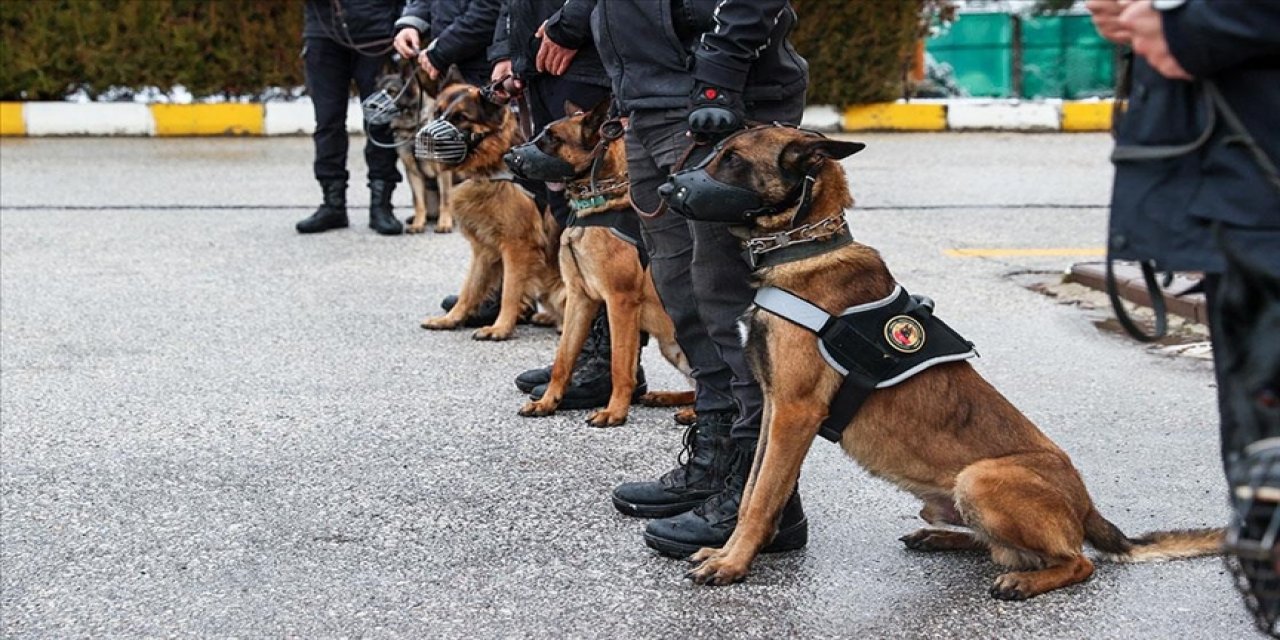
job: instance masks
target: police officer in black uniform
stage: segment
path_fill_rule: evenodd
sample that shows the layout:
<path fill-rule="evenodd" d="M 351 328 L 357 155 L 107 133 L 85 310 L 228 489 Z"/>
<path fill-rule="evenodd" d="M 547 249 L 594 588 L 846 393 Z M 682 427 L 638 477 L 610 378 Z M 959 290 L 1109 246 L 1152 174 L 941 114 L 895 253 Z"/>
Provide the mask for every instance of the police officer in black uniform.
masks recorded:
<path fill-rule="evenodd" d="M 692 143 L 690 132 L 709 143 L 741 128 L 748 121 L 800 123 L 808 80 L 807 64 L 786 39 L 798 18 L 787 0 L 604 0 L 596 3 L 593 28 L 598 50 L 612 78 L 615 97 L 628 117 L 627 150 L 632 199 L 639 208 L 652 212 L 660 207 L 657 190 Z M 645 531 L 646 544 L 665 554 L 686 556 L 704 546 L 723 546 L 736 525 L 739 502 L 759 434 L 763 397 L 744 356 L 736 322 L 752 302 L 751 271 L 743 256 L 740 241 L 722 224 L 693 222 L 670 214 L 643 221 L 643 233 L 658 291 L 676 327 L 678 340 L 695 371 L 698 420 L 686 441 L 688 450 L 683 464 L 655 481 L 626 483 L 614 489 L 613 504 L 625 514 L 654 518 Z M 807 524 L 797 492 L 791 496 L 780 518 L 778 534 L 764 551 L 794 550 L 807 544 Z M 690 164 L 702 158 L 709 148 L 701 147 L 689 156 Z M 589 4 L 591 0 L 567 0 L 565 11 L 577 4 Z"/>
<path fill-rule="evenodd" d="M 309 217 L 296 224 L 298 233 L 315 233 L 348 226 L 346 206 L 348 136 L 346 126 L 350 87 L 353 81 L 362 100 L 374 92 L 376 79 L 391 53 L 392 27 L 402 8 L 403 0 L 307 0 L 305 5 L 304 46 L 303 51 L 307 88 L 314 105 L 316 125 L 313 137 L 315 144 L 314 173 L 323 190 L 323 204 Z M 379 234 L 394 235 L 402 233 L 402 225 L 393 215 L 391 200 L 394 188 L 402 178 L 396 166 L 397 152 L 366 142 L 365 153 L 371 197 L 369 225 Z M 387 125 L 370 128 L 369 135 L 385 140 L 392 137 Z"/>

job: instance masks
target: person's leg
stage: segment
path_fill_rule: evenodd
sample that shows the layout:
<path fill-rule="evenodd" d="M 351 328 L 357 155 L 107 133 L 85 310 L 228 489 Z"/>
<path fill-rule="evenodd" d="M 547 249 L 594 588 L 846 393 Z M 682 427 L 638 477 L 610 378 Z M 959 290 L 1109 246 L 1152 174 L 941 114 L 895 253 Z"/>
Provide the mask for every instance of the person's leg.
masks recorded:
<path fill-rule="evenodd" d="M 368 170 L 368 178 L 371 195 L 369 226 L 381 235 L 397 235 L 403 231 L 402 223 L 394 217 L 391 199 L 396 185 L 402 178 L 396 166 L 397 156 L 395 149 L 375 144 L 375 140 L 386 146 L 394 142 L 394 136 L 388 124 L 371 127 L 367 129 L 364 154 Z M 375 56 L 353 53 L 354 64 L 352 73 L 361 101 L 375 92 L 377 79 L 389 58 L 387 55 Z"/>
<path fill-rule="evenodd" d="M 731 386 L 731 371 L 718 353 L 698 313 L 691 272 L 695 244 L 688 221 L 672 212 L 659 217 L 641 219 L 641 231 L 649 256 L 651 272 L 664 307 L 676 327 L 676 340 L 688 359 L 696 385 L 695 404 L 698 419 L 686 434 L 680 465 L 655 481 L 623 483 L 613 493 L 614 506 L 622 513 L 638 517 L 665 518 L 689 511 L 723 490 L 736 450 L 728 435 L 737 410 Z M 655 211 L 660 203 L 657 192 L 689 145 L 682 111 L 632 113 L 626 139 L 629 176 L 633 201 L 642 211 Z"/>
<path fill-rule="evenodd" d="M 750 471 L 760 433 L 763 410 L 763 395 L 746 359 L 737 323 L 752 303 L 754 291 L 750 283 L 751 269 L 744 259 L 740 240 L 730 234 L 726 225 L 705 223 L 689 223 L 693 240 L 693 253 L 689 268 L 692 295 L 702 327 L 729 375 L 728 394 L 738 411 L 730 432 L 732 464 L 728 471 L 724 489 L 690 511 L 652 522 L 646 527 L 645 538 L 649 546 L 665 554 L 684 557 L 703 547 L 719 547 L 725 543 L 735 528 L 746 476 Z M 761 551 L 770 552 L 797 549 L 807 545 L 807 525 L 797 489 L 782 508 L 776 537 Z M 803 111 L 804 95 L 799 95 L 783 103 L 748 105 L 748 118 L 756 121 L 797 123 Z M 688 129 L 682 118 L 671 127 L 674 132 Z M 689 159 L 693 162 L 710 150 L 704 150 Z"/>
<path fill-rule="evenodd" d="M 299 233 L 311 233 L 348 226 L 345 195 L 348 178 L 346 163 L 348 144 L 346 128 L 347 98 L 349 94 L 352 61 L 350 51 L 328 38 L 308 38 L 305 43 L 304 62 L 307 89 L 313 104 L 316 125 L 313 137 L 315 152 L 313 167 L 315 177 L 322 187 L 325 201 L 313 215 L 296 224 Z"/>

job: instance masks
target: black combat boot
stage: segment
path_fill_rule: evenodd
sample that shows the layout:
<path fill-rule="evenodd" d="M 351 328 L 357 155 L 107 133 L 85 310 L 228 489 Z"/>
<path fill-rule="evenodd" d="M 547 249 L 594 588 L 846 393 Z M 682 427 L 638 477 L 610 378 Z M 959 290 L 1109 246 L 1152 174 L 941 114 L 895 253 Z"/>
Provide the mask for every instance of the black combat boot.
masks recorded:
<path fill-rule="evenodd" d="M 597 408 L 606 406 L 612 393 L 611 356 L 611 346 L 607 318 L 602 312 L 597 317 L 592 327 L 592 332 L 597 334 L 593 351 L 590 358 L 584 362 L 580 359 L 575 365 L 570 382 L 557 408 L 568 410 Z M 643 368 L 637 360 L 636 383 L 632 397 L 633 403 L 648 391 Z M 530 393 L 530 399 L 539 401 L 545 392 L 547 384 L 539 384 Z"/>
<path fill-rule="evenodd" d="M 463 321 L 463 327 L 474 328 L 489 326 L 496 322 L 501 310 L 502 290 L 499 288 L 491 292 Z M 517 320 L 517 324 L 529 324 L 536 312 L 536 306 L 527 303 L 522 306 L 520 314 Z M 457 295 L 451 294 L 442 299 L 440 306 L 447 314 L 456 304 L 458 299 Z"/>
<path fill-rule="evenodd" d="M 595 320 L 574 365 L 575 373 L 597 357 L 595 352 L 599 349 L 602 339 L 608 349 L 609 334 L 605 311 L 602 307 Z M 551 378 L 552 365 L 546 367 L 530 369 L 518 375 L 515 379 L 515 385 L 522 393 L 533 393 L 536 387 L 547 385 Z M 600 322 L 603 317 L 605 322 Z"/>
<path fill-rule="evenodd" d="M 346 192 L 347 184 L 345 180 L 326 180 L 320 182 L 323 193 L 323 202 L 312 215 L 298 222 L 295 226 L 298 233 L 306 234 L 322 232 L 332 229 L 348 227 L 348 219 L 346 209 Z"/>
<path fill-rule="evenodd" d="M 396 184 L 395 182 L 383 180 L 370 180 L 369 184 L 371 199 L 369 214 L 369 227 L 382 235 L 398 235 L 402 233 L 403 227 L 399 220 L 395 218 L 391 201 Z"/>
<path fill-rule="evenodd" d="M 624 515 L 646 518 L 664 518 L 687 512 L 722 490 L 733 459 L 733 445 L 728 434 L 735 418 L 732 412 L 705 412 L 700 414 L 696 423 L 687 428 L 684 438 L 684 448 L 678 459 L 679 465 L 655 481 L 622 483 L 613 491 L 613 505 Z"/>
<path fill-rule="evenodd" d="M 755 442 L 736 443 L 736 455 L 723 490 L 691 510 L 672 517 L 652 521 L 648 524 L 644 536 L 647 545 L 664 555 L 683 558 L 691 555 L 703 547 L 723 547 L 736 527 L 743 488 L 754 457 Z M 775 537 L 760 551 L 764 553 L 781 552 L 803 548 L 807 543 L 807 520 L 803 512 L 798 490 L 791 494 L 782 511 Z"/>

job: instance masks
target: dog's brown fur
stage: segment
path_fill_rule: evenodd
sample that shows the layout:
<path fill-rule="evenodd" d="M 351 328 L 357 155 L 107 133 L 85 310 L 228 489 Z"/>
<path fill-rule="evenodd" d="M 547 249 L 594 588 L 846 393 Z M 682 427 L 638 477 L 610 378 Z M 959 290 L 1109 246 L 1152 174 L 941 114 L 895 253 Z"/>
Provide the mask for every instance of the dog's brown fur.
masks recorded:
<path fill-rule="evenodd" d="M 1218 554 L 1223 538 L 1221 529 L 1162 532 L 1131 540 L 1098 512 L 1070 458 L 965 361 L 934 366 L 895 386 L 874 392 L 844 432 L 841 447 L 867 470 L 918 496 L 925 503 L 920 515 L 929 524 L 968 527 L 968 532 L 925 528 L 901 538 L 909 548 L 925 551 L 987 549 L 995 562 L 1013 570 L 996 578 L 990 594 L 999 599 L 1022 599 L 1086 580 L 1095 568 L 1080 550 L 1086 541 L 1111 560 L 1136 561 Z M 701 563 L 688 574 L 698 583 L 729 584 L 744 577 L 755 555 L 774 535 L 781 510 L 796 484 L 801 464 L 841 382 L 840 375 L 824 362 L 813 334 L 774 314 L 757 310 L 751 314 L 747 350 L 765 394 L 765 420 L 754 463 L 744 491 L 737 528 L 723 549 L 701 549 L 692 559 Z M 777 126 L 751 131 L 731 140 L 707 168 L 719 180 L 758 191 L 770 202 L 780 202 L 809 167 L 822 163 L 810 216 L 792 222 L 795 209 L 756 220 L 750 234 L 758 236 L 837 216 L 853 204 L 842 168 L 837 161 L 861 147 Z M 780 287 L 806 298 L 831 313 L 890 295 L 895 281 L 875 249 L 857 243 L 820 255 L 758 271 L 760 285 Z"/>
<path fill-rule="evenodd" d="M 571 378 L 572 370 L 601 303 L 605 305 L 610 330 L 612 392 L 607 406 L 591 415 L 586 422 L 597 427 L 616 426 L 626 422 L 635 386 L 640 331 L 648 331 L 657 342 L 663 355 L 686 376 L 690 373 L 688 362 L 675 339 L 675 327 L 660 302 L 650 271 L 641 266 L 636 247 L 614 235 L 607 227 L 589 226 L 567 228 L 560 238 L 559 263 L 566 294 L 563 330 L 552 369 L 552 376 L 541 399 L 524 404 L 519 413 L 525 416 L 553 415 Z M 609 102 L 605 101 L 586 113 L 573 104 L 566 105 L 567 117 L 547 125 L 546 152 L 560 157 L 581 171 L 590 171 L 594 152 L 601 139 L 599 129 L 607 117 Z M 626 179 L 626 160 L 623 140 L 608 141 L 596 175 L 599 180 Z M 650 392 L 641 397 L 641 403 L 651 406 L 670 406 L 693 403 L 691 392 Z M 579 217 L 630 209 L 627 188 L 613 192 L 601 206 L 576 212 Z M 590 183 L 589 175 L 567 184 L 570 193 Z"/>
<path fill-rule="evenodd" d="M 535 324 L 557 324 L 563 309 L 563 287 L 555 265 L 547 261 L 547 236 L 542 217 L 530 195 L 510 181 L 491 179 L 505 168 L 501 156 L 513 145 L 521 141 L 516 120 L 509 110 L 486 100 L 477 87 L 465 83 L 455 69 L 451 69 L 442 82 L 433 115 L 438 118 L 447 111 L 449 122 L 465 132 L 473 132 L 485 136 L 460 164 L 452 167 L 452 171 L 466 180 L 453 188 L 451 204 L 455 221 L 472 248 L 472 260 L 456 304 L 445 316 L 424 318 L 422 326 L 428 329 L 453 329 L 459 327 L 490 291 L 497 287 L 500 276 L 503 290 L 500 312 L 494 324 L 474 331 L 473 337 L 480 340 L 502 340 L 512 337 L 524 301 L 537 299 L 545 310 L 534 317 Z"/>
<path fill-rule="evenodd" d="M 413 196 L 414 216 L 405 226 L 406 233 L 412 234 L 424 232 L 427 221 L 433 214 L 436 218 L 435 233 L 449 233 L 454 229 L 450 195 L 454 180 L 452 172 L 447 168 L 415 157 L 413 142 L 417 133 L 430 117 L 433 101 L 438 91 L 438 83 L 430 79 L 425 70 L 417 69 L 411 81 L 413 85 L 401 93 L 406 81 L 400 70 L 390 69 L 378 80 L 377 88 L 386 90 L 392 95 L 400 95 L 397 104 L 399 111 L 390 124 L 397 146 L 396 150 L 405 172 Z M 433 191 L 427 188 L 429 179 L 434 181 L 438 188 Z M 413 65 L 412 61 L 401 65 Z"/>

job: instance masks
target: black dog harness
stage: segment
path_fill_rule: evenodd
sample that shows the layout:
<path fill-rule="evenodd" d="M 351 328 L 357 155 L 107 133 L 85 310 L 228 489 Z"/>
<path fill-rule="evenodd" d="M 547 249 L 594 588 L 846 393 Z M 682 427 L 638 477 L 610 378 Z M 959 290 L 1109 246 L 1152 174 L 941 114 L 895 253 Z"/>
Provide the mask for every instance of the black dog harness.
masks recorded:
<path fill-rule="evenodd" d="M 758 290 L 754 302 L 756 306 L 808 330 L 817 335 L 820 352 L 829 365 L 845 377 L 819 430 L 819 435 L 838 444 L 845 429 L 873 391 L 893 386 L 934 365 L 968 359 L 978 355 L 972 344 L 933 315 L 933 301 L 925 297 L 910 295 L 898 284 L 894 291 L 883 299 L 851 307 L 838 316 L 833 316 L 811 302 L 783 289 L 769 287 Z"/>

